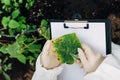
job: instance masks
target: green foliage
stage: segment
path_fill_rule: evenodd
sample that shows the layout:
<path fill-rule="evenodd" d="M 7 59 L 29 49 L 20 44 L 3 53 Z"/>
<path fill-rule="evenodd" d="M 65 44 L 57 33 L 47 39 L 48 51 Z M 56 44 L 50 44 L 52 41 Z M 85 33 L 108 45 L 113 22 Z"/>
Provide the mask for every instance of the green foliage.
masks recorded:
<path fill-rule="evenodd" d="M 23 3 L 23 0 L 19 0 L 19 3 Z"/>
<path fill-rule="evenodd" d="M 22 14 L 22 10 L 24 7 L 26 11 L 30 9 L 33 5 L 35 0 L 1 0 L 0 3 L 0 4 L 2 7 L 0 11 L 0 14 L 3 15 L 1 19 L 1 23 L 2 25 L 0 29 L 0 36 L 3 36 L 8 38 L 11 37 L 15 37 L 15 41 L 11 41 L 10 43 L 5 43 L 0 42 L 0 57 L 3 56 L 7 56 L 6 61 L 4 61 L 4 58 L 0 59 L 1 60 L 0 65 L 0 74 L 2 74 L 5 78 L 6 80 L 10 80 L 10 76 L 7 73 L 7 71 L 12 69 L 12 62 L 11 64 L 9 60 L 11 59 L 15 59 L 24 64 L 28 64 L 33 66 L 35 65 L 35 61 L 40 53 L 42 49 L 43 44 L 44 46 L 43 40 L 50 39 L 50 31 L 47 20 L 42 19 L 44 20 L 40 21 L 40 26 L 38 26 L 32 23 L 27 22 L 26 18 L 28 18 Z M 9 40 L 7 41 L 9 42 Z"/>
<path fill-rule="evenodd" d="M 34 2 L 34 0 L 27 0 L 27 2 L 25 6 L 28 10 L 29 8 L 30 10 L 31 6 L 33 6 Z"/>
<path fill-rule="evenodd" d="M 12 17 L 12 19 L 14 19 L 18 17 L 20 13 L 19 9 L 17 9 L 13 11 L 11 15 Z"/>
<path fill-rule="evenodd" d="M 15 29 L 17 33 L 20 33 L 22 30 L 29 29 L 29 26 L 26 22 L 26 20 L 24 16 L 17 16 L 20 14 L 18 10 L 14 10 L 16 11 L 13 11 L 11 16 L 5 17 L 5 15 L 2 19 L 2 24 L 4 28 L 6 28 L 10 29 L 9 35 L 10 34 L 11 34 L 12 31 L 13 35 L 15 34 L 14 31 Z M 17 18 L 17 19 L 16 20 L 16 18 Z"/>
<path fill-rule="evenodd" d="M 40 51 L 41 45 L 40 44 L 36 44 L 37 41 L 42 40 L 42 38 L 37 39 L 35 38 L 31 39 L 33 38 L 27 38 L 26 36 L 23 35 L 19 36 L 19 37 L 14 43 L 9 45 L 10 46 L 2 46 L 0 49 L 1 52 L 5 54 L 9 54 L 10 56 L 10 58 L 16 58 L 17 59 L 24 64 L 26 64 L 27 60 L 31 62 L 30 64 L 33 65 L 34 63 L 32 62 L 34 62 L 41 51 L 41 49 Z M 35 55 L 30 54 L 32 53 L 37 54 L 37 56 Z"/>
<path fill-rule="evenodd" d="M 14 31 L 16 30 L 16 33 L 20 33 L 22 30 L 29 29 L 29 26 L 26 22 L 26 21 L 25 17 L 21 16 L 20 16 L 16 19 L 12 19 L 14 18 L 15 18 L 19 15 L 17 13 L 16 15 L 11 17 L 12 16 L 5 17 L 5 15 L 2 19 L 2 22 L 3 28 L 6 28 L 4 29 L 8 28 L 9 29 L 9 33 L 11 36 L 11 32 L 13 36 L 15 33 Z M 11 14 L 14 14 L 18 11 L 15 11 Z M 13 18 L 12 18 L 12 17 L 13 17 Z"/>
<path fill-rule="evenodd" d="M 4 12 L 0 10 L 0 14 L 2 14 Z"/>
<path fill-rule="evenodd" d="M 11 80 L 9 75 L 7 73 L 3 72 L 3 75 L 6 80 Z"/>
<path fill-rule="evenodd" d="M 11 5 L 11 1 L 9 0 L 1 0 L 1 3 L 5 4 L 6 6 L 10 6 Z"/>
<path fill-rule="evenodd" d="M 4 28 L 7 28 L 8 25 L 10 20 L 10 16 L 8 17 L 3 17 L 2 20 L 2 24 Z"/>
<path fill-rule="evenodd" d="M 20 8 L 22 5 L 23 4 L 25 3 L 25 5 L 24 5 L 27 10 L 28 10 L 33 6 L 34 2 L 34 0 L 1 0 L 1 4 L 3 4 L 3 5 L 2 9 L 8 12 L 12 12 L 10 11 L 17 9 L 15 8 Z"/>
<path fill-rule="evenodd" d="M 19 33 L 23 30 L 29 29 L 31 25 L 32 27 L 33 25 L 34 24 L 29 24 L 26 22 L 26 18 L 21 14 L 22 9 L 25 8 L 28 10 L 33 6 L 34 2 L 34 0 L 1 0 L 1 3 L 0 3 L 2 6 L 2 10 L 0 10 L 0 14 L 4 14 L 4 11 L 6 15 L 6 13 L 9 14 L 2 17 L 2 21 L 1 21 L 4 29 L 5 28 L 6 29 L 7 28 L 11 30 L 8 30 L 10 35 L 12 36 L 16 34 L 17 33 Z"/>
<path fill-rule="evenodd" d="M 11 58 L 16 58 L 21 62 L 25 64 L 26 62 L 25 57 L 22 53 L 22 51 L 20 45 L 16 42 L 14 43 L 13 44 L 8 46 L 7 49 L 7 51 Z"/>
<path fill-rule="evenodd" d="M 2 46 L 0 49 L 0 50 L 3 54 L 7 54 L 7 46 Z"/>
<path fill-rule="evenodd" d="M 76 58 L 78 53 L 77 48 L 82 48 L 80 42 L 75 33 L 69 33 L 71 34 L 67 34 L 62 36 L 58 38 L 53 41 L 53 45 L 56 52 L 56 56 L 57 56 L 61 63 L 73 64 L 74 62 L 74 60 L 78 59 Z"/>
<path fill-rule="evenodd" d="M 16 28 L 20 26 L 20 25 L 17 21 L 13 20 L 10 20 L 9 25 L 8 24 L 9 28 L 13 29 L 11 28 Z"/>
<path fill-rule="evenodd" d="M 12 63 L 7 63 L 8 60 L 8 57 L 6 57 L 3 60 L 1 59 L 1 55 L 0 55 L 0 74 L 2 74 L 4 76 L 5 80 L 11 80 L 9 75 L 7 74 L 6 71 L 11 70 L 12 69 Z M 1 54 L 1 53 L 0 53 Z"/>
<path fill-rule="evenodd" d="M 42 36 L 44 36 L 48 41 L 50 38 L 50 27 L 48 26 L 48 22 L 47 21 L 43 19 L 41 22 L 41 31 L 40 32 Z"/>

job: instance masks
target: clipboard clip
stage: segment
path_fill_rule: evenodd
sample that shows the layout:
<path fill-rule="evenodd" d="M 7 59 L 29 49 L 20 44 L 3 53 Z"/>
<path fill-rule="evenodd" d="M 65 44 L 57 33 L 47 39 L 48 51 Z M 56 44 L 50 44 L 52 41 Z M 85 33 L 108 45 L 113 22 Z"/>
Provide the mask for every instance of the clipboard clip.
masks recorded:
<path fill-rule="evenodd" d="M 80 27 L 76 26 L 76 27 L 67 26 L 64 22 L 63 26 L 64 24 L 64 28 L 68 28 L 77 29 L 89 29 L 89 24 L 87 22 L 86 26 Z"/>

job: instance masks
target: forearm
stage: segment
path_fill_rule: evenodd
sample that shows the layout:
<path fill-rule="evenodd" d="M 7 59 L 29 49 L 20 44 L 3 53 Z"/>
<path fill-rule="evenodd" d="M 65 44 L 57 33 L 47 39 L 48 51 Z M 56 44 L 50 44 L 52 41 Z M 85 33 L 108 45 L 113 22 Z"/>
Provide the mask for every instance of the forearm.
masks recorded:
<path fill-rule="evenodd" d="M 95 72 L 90 73 L 85 76 L 82 80 L 119 80 L 120 78 L 119 79 L 120 69 L 120 65 L 116 59 L 111 55 L 107 56 L 106 58 L 102 63 L 96 70 Z"/>
<path fill-rule="evenodd" d="M 32 78 L 32 80 L 57 80 L 57 78 L 58 72 L 55 70 L 50 70 L 42 69 L 38 69 L 40 70 L 36 70 Z M 58 68 L 57 70 L 59 70 Z"/>
<path fill-rule="evenodd" d="M 41 55 L 39 55 L 38 59 L 37 57 L 36 65 L 36 69 L 34 75 L 33 74 L 32 80 L 57 80 L 57 76 L 62 72 L 63 68 L 64 65 L 62 65 L 53 69 L 48 70 L 41 66 L 43 65 L 41 64 L 40 59 Z"/>

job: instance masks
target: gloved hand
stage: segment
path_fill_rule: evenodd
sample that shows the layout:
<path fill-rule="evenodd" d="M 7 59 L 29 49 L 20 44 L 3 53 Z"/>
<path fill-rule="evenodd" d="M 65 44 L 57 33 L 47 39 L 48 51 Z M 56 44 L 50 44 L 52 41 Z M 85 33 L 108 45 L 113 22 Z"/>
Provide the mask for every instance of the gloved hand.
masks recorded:
<path fill-rule="evenodd" d="M 83 44 L 82 47 L 82 49 L 78 48 L 79 55 L 78 53 L 78 55 L 81 61 L 82 66 L 84 70 L 88 73 L 90 72 L 94 72 L 98 67 L 104 59 L 104 57 L 100 54 L 95 52 L 87 45 Z"/>
<path fill-rule="evenodd" d="M 52 44 L 52 40 L 48 40 L 45 44 L 42 51 L 41 56 L 41 58 L 42 66 L 47 69 L 52 69 L 59 66 L 60 64 L 60 63 L 55 55 L 55 54 Z"/>

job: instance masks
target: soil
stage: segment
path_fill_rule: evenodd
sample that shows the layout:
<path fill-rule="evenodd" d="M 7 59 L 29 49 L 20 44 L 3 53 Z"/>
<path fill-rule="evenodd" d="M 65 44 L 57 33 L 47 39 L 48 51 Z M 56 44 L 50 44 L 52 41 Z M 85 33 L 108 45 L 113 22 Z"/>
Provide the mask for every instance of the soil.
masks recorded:
<path fill-rule="evenodd" d="M 24 15 L 28 17 L 28 22 L 30 22 L 39 25 L 41 20 L 42 19 L 44 18 L 49 20 L 50 19 L 67 19 L 65 20 L 74 19 L 76 15 L 77 14 L 81 14 L 76 16 L 79 18 L 86 19 L 110 19 L 112 27 L 112 41 L 120 45 L 120 1 L 118 0 L 35 0 L 35 3 L 33 7 L 28 12 L 24 12 L 24 10 L 23 9 L 23 13 L 27 13 Z M 34 72 L 35 68 L 28 65 L 24 65 L 14 60 L 13 63 L 14 63 L 13 68 L 14 69 L 10 72 L 8 72 L 13 80 L 31 80 L 31 78 Z"/>

